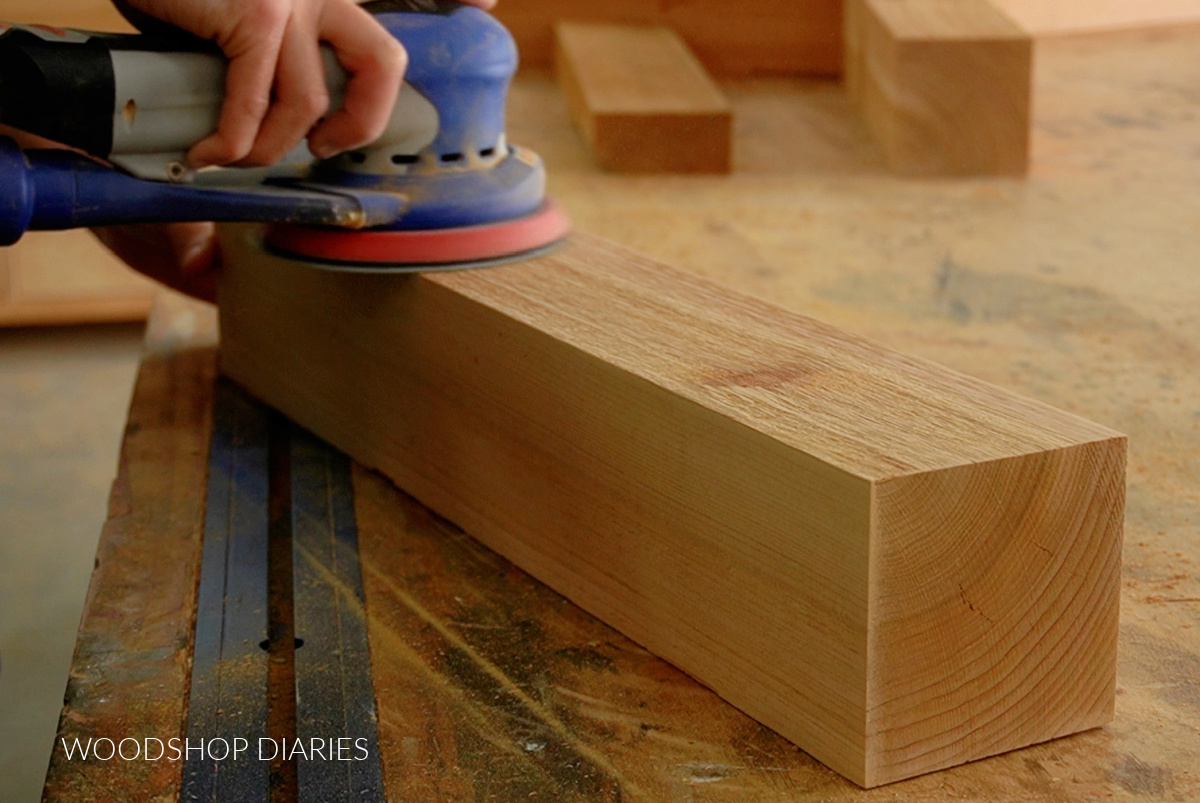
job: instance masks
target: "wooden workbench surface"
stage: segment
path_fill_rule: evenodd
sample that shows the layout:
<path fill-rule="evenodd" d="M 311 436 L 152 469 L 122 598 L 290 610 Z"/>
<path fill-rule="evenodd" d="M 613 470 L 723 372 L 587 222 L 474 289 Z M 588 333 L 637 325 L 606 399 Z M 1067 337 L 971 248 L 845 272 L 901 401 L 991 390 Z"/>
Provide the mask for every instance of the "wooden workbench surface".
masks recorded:
<path fill-rule="evenodd" d="M 766 80 L 725 85 L 738 118 L 734 176 L 727 178 L 625 178 L 593 170 L 549 76 L 526 75 L 513 90 L 510 137 L 543 153 L 551 169 L 551 188 L 578 225 L 751 293 L 1067 409 L 1129 434 L 1130 457 L 1117 715 L 1110 727 L 864 793 L 519 571 L 369 472 L 355 471 L 355 486 L 385 775 L 391 800 L 1003 800 L 1007 801 L 1200 800 L 1200 177 L 1200 30 L 1180 30 L 1039 43 L 1033 173 L 1029 179 L 914 181 L 890 176 L 838 88 L 824 84 Z M 179 651 L 191 635 L 213 362 L 211 313 L 173 302 L 162 304 L 151 329 L 61 724 L 61 735 L 155 735 L 180 723 L 189 662 Z M 67 762 L 58 748 L 51 766 L 46 800 L 118 800 L 113 789 L 137 789 L 136 799 L 175 800 L 179 766 Z"/>

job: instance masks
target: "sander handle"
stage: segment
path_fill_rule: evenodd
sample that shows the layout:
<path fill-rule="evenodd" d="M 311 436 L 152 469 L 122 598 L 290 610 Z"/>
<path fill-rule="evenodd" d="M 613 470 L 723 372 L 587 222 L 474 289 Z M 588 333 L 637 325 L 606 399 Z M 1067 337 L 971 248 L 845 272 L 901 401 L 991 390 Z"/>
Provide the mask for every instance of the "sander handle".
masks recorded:
<path fill-rule="evenodd" d="M 261 187 L 147 182 L 110 168 L 80 154 L 65 150 L 21 150 L 13 139 L 0 136 L 0 232 L 0 246 L 14 244 L 27 230 L 53 230 L 112 225 L 131 222 L 216 221 L 285 221 L 306 225 L 354 228 L 383 225 L 400 217 L 407 201 L 398 194 L 339 188 L 336 192 L 297 181 L 282 180 Z"/>

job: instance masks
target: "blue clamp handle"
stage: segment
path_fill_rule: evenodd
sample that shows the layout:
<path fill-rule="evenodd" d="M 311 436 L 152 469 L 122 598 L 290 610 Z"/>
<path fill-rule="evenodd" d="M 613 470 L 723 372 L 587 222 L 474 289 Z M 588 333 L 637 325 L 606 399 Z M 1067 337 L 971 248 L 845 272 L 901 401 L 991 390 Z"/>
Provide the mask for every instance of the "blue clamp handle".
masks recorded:
<path fill-rule="evenodd" d="M 188 184 L 172 184 L 138 179 L 68 150 L 21 150 L 12 138 L 0 138 L 0 246 L 14 244 L 27 230 L 54 230 L 144 222 L 215 221 L 271 221 L 352 228 L 387 225 L 401 216 L 408 204 L 403 195 L 351 188 L 315 189 L 297 182 L 226 188 Z"/>

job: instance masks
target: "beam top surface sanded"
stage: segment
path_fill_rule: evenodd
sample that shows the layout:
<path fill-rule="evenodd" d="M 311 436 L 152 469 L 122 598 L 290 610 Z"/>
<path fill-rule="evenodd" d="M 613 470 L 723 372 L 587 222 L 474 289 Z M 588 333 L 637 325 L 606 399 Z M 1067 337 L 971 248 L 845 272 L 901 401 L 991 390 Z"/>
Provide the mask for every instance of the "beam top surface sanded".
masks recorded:
<path fill-rule="evenodd" d="M 1028 36 L 1020 26 L 991 3 L 963 2 L 959 0 L 867 0 L 875 12 L 888 27 L 895 38 L 908 41 L 946 41 L 955 42 L 1024 39 Z"/>
<path fill-rule="evenodd" d="M 578 79 L 592 113 L 648 114 L 659 115 L 672 113 L 729 112 L 729 103 L 678 34 L 667 27 L 558 22 L 555 27 L 557 37 L 580 62 L 590 65 L 590 69 L 579 72 Z"/>
<path fill-rule="evenodd" d="M 598 237 L 575 232 L 568 244 L 544 258 L 491 270 L 427 275 L 428 279 L 536 327 L 596 357 L 858 477 L 875 481 L 1120 437 L 1116 432 L 1071 414 L 920 359 L 897 353 L 870 341 L 756 299 L 732 293 L 714 283 L 660 263 Z"/>

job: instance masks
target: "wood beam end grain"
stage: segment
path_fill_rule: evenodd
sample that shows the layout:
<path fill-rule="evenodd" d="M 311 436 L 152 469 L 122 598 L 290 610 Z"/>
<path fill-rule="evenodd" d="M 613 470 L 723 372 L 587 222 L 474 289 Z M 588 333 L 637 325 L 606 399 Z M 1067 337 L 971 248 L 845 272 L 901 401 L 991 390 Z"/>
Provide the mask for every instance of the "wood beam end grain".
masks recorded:
<path fill-rule="evenodd" d="M 872 592 L 870 636 L 868 776 L 872 785 L 902 779 L 932 766 L 950 766 L 1106 724 L 1112 717 L 1115 692 L 1126 441 L 1115 435 L 1071 446 L 884 481 L 875 485 L 872 545 Z"/>

